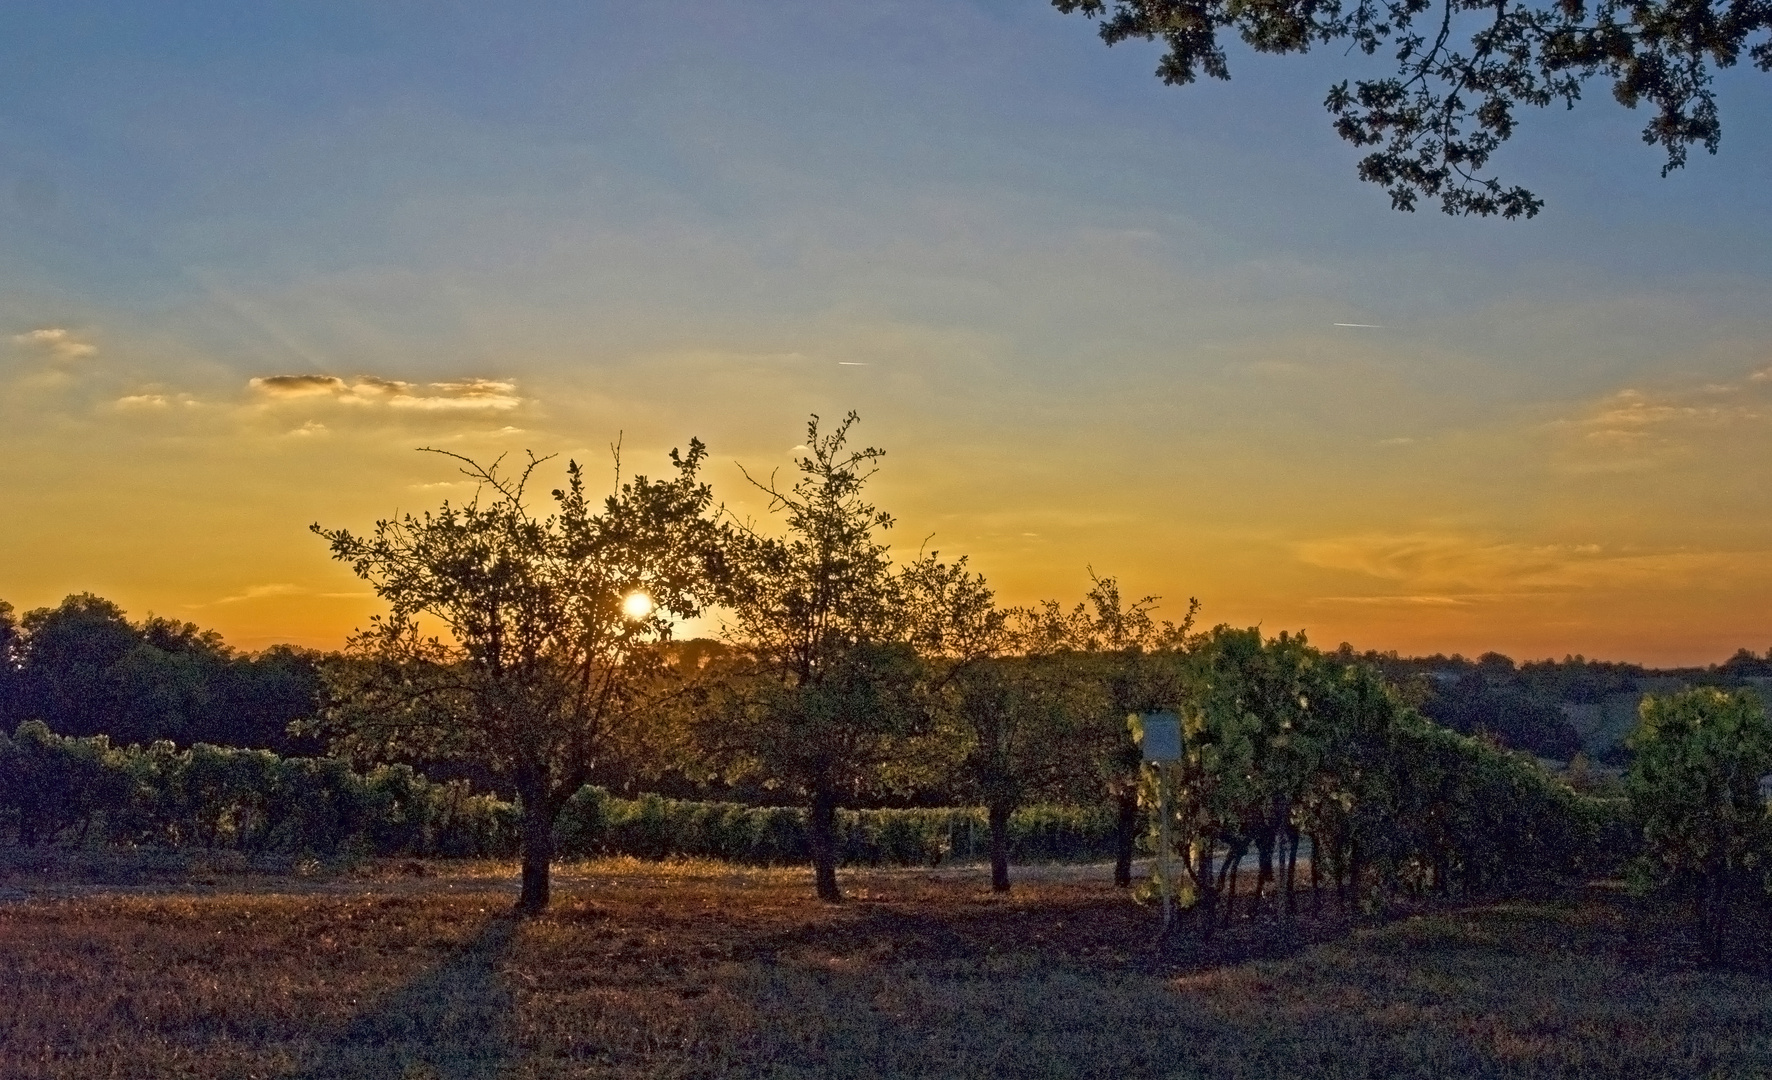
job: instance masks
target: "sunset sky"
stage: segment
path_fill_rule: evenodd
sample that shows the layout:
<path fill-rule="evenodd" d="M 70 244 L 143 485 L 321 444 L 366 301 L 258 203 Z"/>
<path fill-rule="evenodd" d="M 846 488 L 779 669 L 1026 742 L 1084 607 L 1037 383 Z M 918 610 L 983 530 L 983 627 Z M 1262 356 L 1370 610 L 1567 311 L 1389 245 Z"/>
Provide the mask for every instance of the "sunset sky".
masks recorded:
<path fill-rule="evenodd" d="M 1008 602 L 1081 597 L 1091 566 L 1179 612 L 1198 595 L 1206 621 L 1305 630 L 1324 646 L 1691 663 L 1772 644 L 1772 79 L 1747 69 L 1719 78 L 1724 146 L 1664 180 L 1632 114 L 1597 84 L 1576 111 L 1531 112 L 1495 166 L 1547 200 L 1536 221 L 1506 223 L 1393 212 L 1328 126 L 1326 87 L 1362 69 L 1338 47 L 1298 59 L 1232 54 L 1233 82 L 1175 89 L 1156 81 L 1154 46 L 1103 47 L 1090 23 L 1035 0 L 634 4 L 66 3 L 0 14 L 0 597 L 25 610 L 81 590 L 218 629 L 243 648 L 285 640 L 332 648 L 377 606 L 306 525 L 352 526 L 466 494 L 447 462 L 413 448 L 574 455 L 602 476 L 619 435 L 628 469 L 659 474 L 668 449 L 698 435 L 711 446 L 717 495 L 742 512 L 762 511 L 737 472 L 788 466 L 808 415 L 860 411 L 859 438 L 889 450 L 875 496 L 900 518 L 894 545 L 969 554 Z"/>

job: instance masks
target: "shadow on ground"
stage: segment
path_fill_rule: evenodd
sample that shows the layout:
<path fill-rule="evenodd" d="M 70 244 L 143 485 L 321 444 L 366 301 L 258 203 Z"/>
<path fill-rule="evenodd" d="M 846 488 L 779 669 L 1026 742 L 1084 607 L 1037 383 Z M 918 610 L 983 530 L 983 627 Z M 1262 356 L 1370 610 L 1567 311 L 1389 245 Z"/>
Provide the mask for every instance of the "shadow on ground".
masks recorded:
<path fill-rule="evenodd" d="M 1359 923 L 1341 911 L 1311 913 L 1294 920 L 1282 920 L 1271 912 L 1259 920 L 1242 920 L 1202 938 L 1191 921 L 1181 920 L 1170 934 L 1162 936 L 1157 908 L 1129 903 L 1123 894 L 1077 892 L 1049 893 L 1037 902 L 973 899 L 943 909 L 864 899 L 852 901 L 835 911 L 822 911 L 802 926 L 759 928 L 729 948 L 731 959 L 773 961 L 814 954 L 859 957 L 873 961 L 942 961 L 977 963 L 1020 954 L 1045 966 L 1171 975 L 1206 970 L 1253 961 L 1287 958 L 1322 943 L 1344 939 Z M 691 941 L 697 928 L 683 926 L 677 936 Z"/>
<path fill-rule="evenodd" d="M 488 921 L 477 936 L 438 967 L 391 995 L 322 1043 L 288 1080 L 490 1080 L 515 1059 L 513 997 L 500 978 L 500 966 L 512 947 L 520 923 L 504 915 Z"/>
<path fill-rule="evenodd" d="M 1540 1080 L 1772 1076 L 1772 1008 L 1763 977 L 1677 967 L 1640 948 L 1654 935 L 1637 904 L 1608 893 L 1432 908 L 1379 925 L 1330 916 L 1297 927 L 1243 922 L 1201 943 L 1183 934 L 1158 946 L 1153 940 L 1154 912 L 1117 899 L 1053 890 L 1033 901 L 966 897 L 858 899 L 839 907 L 786 904 L 733 909 L 568 903 L 545 918 L 519 954 L 546 940 L 552 963 L 526 958 L 539 977 L 524 1029 L 541 1033 L 523 1064 L 539 1076 L 798 1078 L 830 1080 L 1139 1076 L 1255 1080 L 1278 1076 Z"/>

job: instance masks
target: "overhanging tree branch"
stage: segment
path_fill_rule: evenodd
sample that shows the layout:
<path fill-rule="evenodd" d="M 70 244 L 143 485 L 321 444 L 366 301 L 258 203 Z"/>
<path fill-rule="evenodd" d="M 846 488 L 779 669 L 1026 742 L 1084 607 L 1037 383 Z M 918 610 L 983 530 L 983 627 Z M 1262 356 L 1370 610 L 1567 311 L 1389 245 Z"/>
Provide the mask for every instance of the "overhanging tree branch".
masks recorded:
<path fill-rule="evenodd" d="M 1186 85 L 1203 73 L 1228 80 L 1229 66 L 1218 34 L 1229 31 L 1260 53 L 1304 53 L 1316 45 L 1343 40 L 1366 56 L 1392 44 L 1397 71 L 1390 77 L 1345 80 L 1331 87 L 1325 102 L 1339 136 L 1356 146 L 1379 147 L 1357 163 L 1359 178 L 1384 186 L 1395 209 L 1412 211 L 1420 198 L 1438 199 L 1444 213 L 1533 218 L 1544 204 L 1534 193 L 1485 174 L 1489 158 L 1516 131 L 1515 109 L 1522 105 L 1544 108 L 1559 101 L 1571 109 L 1590 78 L 1610 79 L 1615 100 L 1632 109 L 1645 102 L 1655 110 L 1641 137 L 1665 152 L 1662 175 L 1684 166 L 1695 143 L 1714 154 L 1720 145 L 1721 124 L 1712 87 L 1713 71 L 1737 64 L 1744 49 L 1758 70 L 1772 70 L 1772 0 L 1544 0 L 1442 0 L 1432 42 L 1417 28 L 1431 0 L 1111 0 L 1052 0 L 1057 10 L 1099 20 L 1100 35 L 1109 46 L 1129 39 L 1160 40 L 1168 47 L 1155 72 L 1167 84 Z M 1469 33 L 1469 54 L 1452 48 L 1454 37 Z"/>

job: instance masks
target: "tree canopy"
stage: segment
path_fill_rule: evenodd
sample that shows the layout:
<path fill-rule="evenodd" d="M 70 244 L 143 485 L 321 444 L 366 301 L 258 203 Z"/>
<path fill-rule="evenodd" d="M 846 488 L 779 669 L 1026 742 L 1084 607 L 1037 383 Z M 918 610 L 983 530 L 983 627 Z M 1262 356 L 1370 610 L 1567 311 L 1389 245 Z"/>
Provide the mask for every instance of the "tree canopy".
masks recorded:
<path fill-rule="evenodd" d="M 849 430 L 859 417 L 851 411 L 834 429 L 821 433 L 816 414 L 807 425 L 806 455 L 795 461 L 800 478 L 785 491 L 773 478 L 752 482 L 770 497 L 770 510 L 784 514 L 785 535 L 776 537 L 746 526 L 733 536 L 730 640 L 743 658 L 742 669 L 722 694 L 723 705 L 701 728 L 709 752 L 729 776 L 760 774 L 771 784 L 807 801 L 817 895 L 833 902 L 842 896 L 836 882 L 835 811 L 865 794 L 915 785 L 933 745 L 921 696 L 924 671 L 915 647 L 917 621 L 910 616 L 909 583 L 879 536 L 893 525 L 892 516 L 866 500 L 864 491 L 885 451 L 848 447 Z"/>
<path fill-rule="evenodd" d="M 526 488 L 542 457 L 513 472 L 451 454 L 479 488 L 466 504 L 377 522 L 370 535 L 312 526 L 330 544 L 333 557 L 350 565 L 391 607 L 350 641 L 350 662 L 331 669 L 334 704 L 327 720 L 339 748 L 375 755 L 458 758 L 482 765 L 514 786 L 523 811 L 523 882 L 519 910 L 536 913 L 547 905 L 554 820 L 565 803 L 586 783 L 604 756 L 620 752 L 623 737 L 631 734 L 665 667 L 656 644 L 668 638 L 672 619 L 694 617 L 715 593 L 721 534 L 713 518 L 710 488 L 697 477 L 706 449 L 695 440 L 686 454 L 671 451 L 676 476 L 655 483 L 642 475 L 622 483 L 596 508 L 576 462 L 568 465 L 568 487 L 552 492 L 557 511 L 545 517 L 530 509 Z M 419 619 L 440 623 L 448 637 L 426 635 Z"/>
<path fill-rule="evenodd" d="M 186 622 L 153 615 L 134 623 L 116 603 L 86 592 L 67 596 L 57 607 L 34 610 L 15 620 L 10 605 L 0 600 L 0 724 L 9 727 L 26 720 L 41 720 L 57 733 L 80 736 L 103 734 L 121 742 L 145 743 L 164 739 L 183 745 L 205 742 L 289 752 L 315 748 L 286 731 L 291 722 L 310 718 L 316 709 L 321 655 L 315 651 L 279 644 L 252 655 L 229 648 L 217 633 Z"/>
<path fill-rule="evenodd" d="M 1683 166 L 1693 144 L 1715 154 L 1723 132 L 1712 85 L 1715 70 L 1735 66 L 1744 54 L 1762 71 L 1772 70 L 1772 2 L 1757 0 L 1267 0 L 1051 0 L 1058 10 L 1099 19 L 1101 37 L 1110 45 L 1130 39 L 1161 40 L 1167 49 L 1155 72 L 1166 84 L 1187 85 L 1202 75 L 1228 80 L 1230 67 L 1220 32 L 1233 33 L 1256 52 L 1301 53 L 1336 42 L 1369 56 L 1383 51 L 1395 57 L 1393 74 L 1344 80 L 1330 88 L 1325 102 L 1339 136 L 1358 147 L 1371 148 L 1357 166 L 1361 179 L 1384 186 L 1395 209 L 1413 211 L 1419 199 L 1438 199 L 1445 213 L 1530 218 L 1540 212 L 1543 200 L 1522 186 L 1507 186 L 1486 171 L 1490 157 L 1516 130 L 1520 107 L 1574 106 L 1590 79 L 1609 79 L 1613 98 L 1627 107 L 1649 106 L 1653 111 L 1641 138 L 1666 152 L 1662 175 Z"/>

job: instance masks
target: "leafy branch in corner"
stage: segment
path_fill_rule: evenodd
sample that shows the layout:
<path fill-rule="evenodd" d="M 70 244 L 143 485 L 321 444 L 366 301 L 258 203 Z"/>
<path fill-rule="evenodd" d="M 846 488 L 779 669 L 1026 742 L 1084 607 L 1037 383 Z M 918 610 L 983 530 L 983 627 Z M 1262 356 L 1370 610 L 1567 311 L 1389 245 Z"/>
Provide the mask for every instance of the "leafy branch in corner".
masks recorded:
<path fill-rule="evenodd" d="M 1190 85 L 1201 73 L 1220 80 L 1230 78 L 1220 31 L 1231 31 L 1258 53 L 1303 53 L 1318 45 L 1341 41 L 1369 56 L 1387 49 L 1397 61 L 1394 75 L 1342 81 L 1331 88 L 1325 102 L 1339 136 L 1356 146 L 1373 148 L 1357 165 L 1361 179 L 1384 186 L 1395 209 L 1413 211 L 1421 198 L 1438 199 L 1446 214 L 1531 218 L 1543 207 L 1543 200 L 1522 186 L 1506 186 L 1487 170 L 1490 157 L 1516 131 L 1518 107 L 1574 106 L 1589 79 L 1609 78 L 1614 99 L 1631 109 L 1645 103 L 1655 111 L 1641 137 L 1666 152 L 1662 176 L 1684 165 L 1694 143 L 1715 154 L 1722 131 L 1712 84 L 1714 70 L 1736 65 L 1744 52 L 1759 71 L 1772 70 L 1772 0 L 1539 0 L 1111 0 L 1052 0 L 1056 9 L 1100 20 L 1100 35 L 1109 46 L 1135 37 L 1167 45 L 1156 75 L 1170 85 Z"/>

